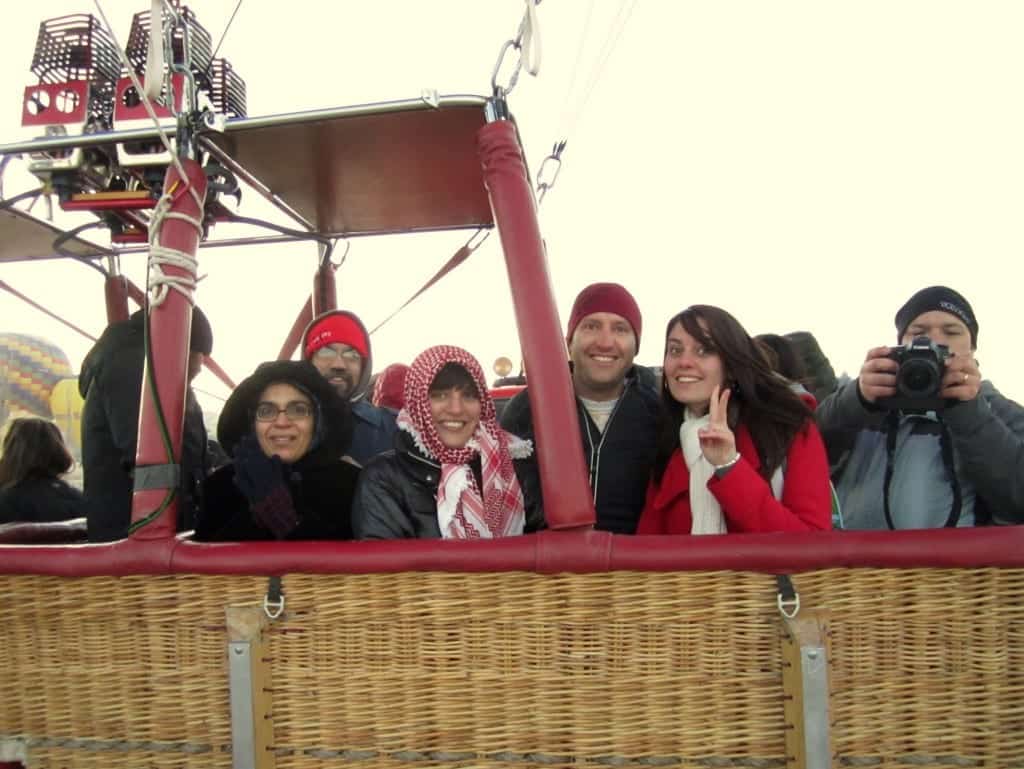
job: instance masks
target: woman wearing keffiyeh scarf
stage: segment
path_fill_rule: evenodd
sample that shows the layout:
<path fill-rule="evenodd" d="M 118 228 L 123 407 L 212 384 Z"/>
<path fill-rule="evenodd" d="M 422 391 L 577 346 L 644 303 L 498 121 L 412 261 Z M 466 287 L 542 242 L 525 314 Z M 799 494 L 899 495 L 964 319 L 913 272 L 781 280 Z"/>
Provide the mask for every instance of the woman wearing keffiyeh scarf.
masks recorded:
<path fill-rule="evenodd" d="M 435 537 L 467 539 L 515 536 L 544 526 L 539 482 L 531 444 L 499 428 L 483 372 L 474 356 L 455 346 L 435 346 L 421 353 L 409 368 L 405 384 L 405 405 L 399 414 L 395 449 L 372 459 L 362 472 L 353 512 L 354 527 L 357 538 L 424 538 Z"/>

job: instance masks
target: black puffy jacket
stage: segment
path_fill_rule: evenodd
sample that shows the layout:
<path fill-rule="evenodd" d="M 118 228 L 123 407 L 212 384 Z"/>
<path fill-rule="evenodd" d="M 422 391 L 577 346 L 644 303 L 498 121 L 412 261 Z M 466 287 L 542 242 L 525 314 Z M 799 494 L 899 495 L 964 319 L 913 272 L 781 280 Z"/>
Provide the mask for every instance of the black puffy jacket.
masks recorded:
<path fill-rule="evenodd" d="M 79 379 L 79 391 L 85 399 L 81 425 L 83 488 L 86 500 L 88 536 L 90 541 L 109 541 L 127 536 L 130 517 L 144 358 L 144 318 L 141 310 L 125 321 L 110 325 L 84 359 Z M 186 398 L 182 448 L 178 530 L 193 528 L 197 505 L 197 488 L 208 468 L 206 451 L 207 437 L 199 405 L 189 387 Z"/>
<path fill-rule="evenodd" d="M 438 522 L 436 497 L 441 469 L 441 464 L 417 451 L 411 435 L 400 429 L 395 436 L 395 448 L 372 459 L 362 470 L 353 508 L 353 526 L 356 539 L 441 538 Z M 531 457 L 527 459 L 514 459 L 513 464 L 524 498 L 525 517 L 524 534 L 544 528 L 543 508 L 536 462 Z M 479 480 L 479 457 L 471 465 Z"/>

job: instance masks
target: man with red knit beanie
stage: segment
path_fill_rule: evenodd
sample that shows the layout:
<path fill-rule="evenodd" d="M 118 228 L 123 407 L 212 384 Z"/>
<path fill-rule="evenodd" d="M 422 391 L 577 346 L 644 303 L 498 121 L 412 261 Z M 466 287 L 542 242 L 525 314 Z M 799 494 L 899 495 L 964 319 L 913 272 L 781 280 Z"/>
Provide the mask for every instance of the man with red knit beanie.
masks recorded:
<path fill-rule="evenodd" d="M 332 310 L 313 319 L 304 332 L 301 346 L 303 358 L 313 364 L 344 399 L 349 400 L 353 417 L 353 438 L 347 455 L 361 466 L 371 458 L 392 448 L 396 429 L 395 414 L 370 403 L 367 392 L 372 370 L 372 355 L 369 335 L 360 319 L 352 311 Z"/>
<path fill-rule="evenodd" d="M 646 488 L 655 456 L 659 402 L 657 394 L 633 363 L 641 339 L 642 317 L 634 297 L 618 283 L 595 283 L 583 289 L 574 302 L 567 327 L 566 338 L 584 453 L 587 460 L 597 516 L 596 528 L 617 533 L 633 534 L 645 500 Z M 508 402 L 500 423 L 505 429 L 521 437 L 536 441 L 527 389 Z"/>

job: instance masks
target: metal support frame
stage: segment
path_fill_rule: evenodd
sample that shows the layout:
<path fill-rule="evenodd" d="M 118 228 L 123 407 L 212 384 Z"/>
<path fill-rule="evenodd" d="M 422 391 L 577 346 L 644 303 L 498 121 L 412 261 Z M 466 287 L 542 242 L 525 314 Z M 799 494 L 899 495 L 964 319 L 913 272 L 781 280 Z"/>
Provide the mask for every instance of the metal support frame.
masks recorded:
<path fill-rule="evenodd" d="M 228 638 L 227 642 L 233 769 L 275 769 L 276 761 L 273 744 L 272 699 L 270 681 L 270 668 L 267 662 L 266 633 L 269 621 L 261 606 L 227 607 L 226 614 Z"/>
<path fill-rule="evenodd" d="M 828 614 L 821 610 L 804 610 L 791 617 L 783 615 L 782 649 L 785 707 L 787 769 L 831 769 L 835 766 L 833 743 L 831 732 L 831 695 L 829 679 L 830 656 L 829 647 Z"/>

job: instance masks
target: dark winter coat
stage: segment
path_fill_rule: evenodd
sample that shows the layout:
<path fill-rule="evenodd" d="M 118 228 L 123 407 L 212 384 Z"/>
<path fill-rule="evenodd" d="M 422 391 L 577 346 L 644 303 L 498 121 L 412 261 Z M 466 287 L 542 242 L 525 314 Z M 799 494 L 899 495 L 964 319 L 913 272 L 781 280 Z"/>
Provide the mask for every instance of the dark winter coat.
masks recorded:
<path fill-rule="evenodd" d="M 336 458 L 327 457 L 315 451 L 288 467 L 288 485 L 293 504 L 300 520 L 298 527 L 288 534 L 287 540 L 351 539 L 353 535 L 350 511 L 360 470 L 354 465 Z M 203 485 L 203 506 L 199 516 L 194 539 L 202 541 L 274 540 L 272 533 L 254 521 L 247 500 L 234 484 L 235 467 L 229 464 L 215 471 Z"/>
<path fill-rule="evenodd" d="M 276 361 L 261 364 L 254 373 L 239 384 L 225 404 L 218 423 L 218 440 L 229 455 L 234 456 L 239 443 L 252 432 L 252 415 L 260 395 L 269 384 L 276 382 L 288 383 L 306 393 L 314 403 L 323 428 L 316 446 L 294 463 L 282 466 L 293 508 L 298 516 L 298 525 L 283 538 L 291 540 L 352 538 L 351 507 L 359 472 L 356 466 L 342 459 L 352 439 L 352 418 L 349 406 L 310 363 L 296 361 Z M 196 540 L 218 541 L 276 540 L 273 533 L 255 520 L 248 500 L 236 486 L 234 463 L 216 470 L 202 486 L 202 504 L 194 536 Z"/>
<path fill-rule="evenodd" d="M 589 481 L 594 494 L 596 513 L 596 528 L 617 533 L 634 534 L 645 503 L 647 486 L 655 458 L 660 404 L 657 392 L 638 378 L 638 367 L 634 366 L 627 375 L 623 392 L 603 431 L 598 428 L 580 400 L 576 399 L 584 457 L 589 469 Z M 533 441 L 539 452 L 545 448 L 537 446 L 527 388 L 515 396 L 506 406 L 501 419 L 502 426 L 511 433 Z"/>
<path fill-rule="evenodd" d="M 362 471 L 353 509 L 353 525 L 356 539 L 441 538 L 438 522 L 436 498 L 442 466 L 436 461 L 425 456 L 415 447 L 412 437 L 402 429 L 396 433 L 394 449 L 372 459 Z M 543 507 L 536 463 L 530 458 L 512 460 L 523 495 L 525 512 L 524 534 L 544 527 Z M 480 484 L 480 467 L 478 458 L 470 465 Z"/>
<path fill-rule="evenodd" d="M 81 422 L 82 461 L 89 541 L 109 541 L 125 537 L 129 526 L 133 487 L 133 477 L 144 361 L 144 317 L 140 311 L 126 321 L 110 325 L 84 359 L 79 377 L 79 390 L 85 399 Z M 193 528 L 197 505 L 197 488 L 206 474 L 206 455 L 207 437 L 199 405 L 189 387 L 186 397 L 181 464 L 181 483 L 179 489 L 178 530 Z"/>
<path fill-rule="evenodd" d="M 378 407 L 363 400 L 350 403 L 353 420 L 352 440 L 347 454 L 361 466 L 377 455 L 390 450 L 397 429 L 395 413 L 386 408 Z"/>
<path fill-rule="evenodd" d="M 10 488 L 0 491 L 0 524 L 28 522 L 35 523 L 55 522 L 85 517 L 86 513 L 85 500 L 82 493 L 59 478 L 29 478 Z"/>

